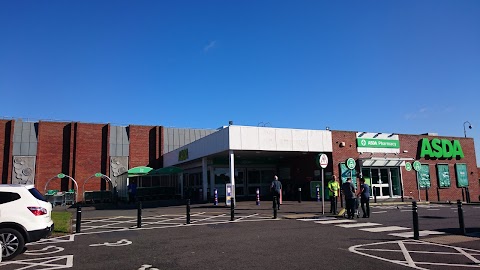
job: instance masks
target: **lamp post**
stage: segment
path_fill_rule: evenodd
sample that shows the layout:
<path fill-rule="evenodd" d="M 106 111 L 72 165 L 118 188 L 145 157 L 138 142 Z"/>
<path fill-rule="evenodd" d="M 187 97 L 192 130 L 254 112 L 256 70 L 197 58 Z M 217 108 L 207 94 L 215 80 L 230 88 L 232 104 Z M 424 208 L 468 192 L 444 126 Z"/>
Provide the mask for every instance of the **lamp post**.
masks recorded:
<path fill-rule="evenodd" d="M 470 122 L 469 121 L 465 121 L 463 125 L 464 127 L 464 137 L 466 138 L 467 137 L 466 132 L 466 128 L 465 126 L 468 122 L 468 128 L 471 129 L 472 129 L 472 126 Z"/>

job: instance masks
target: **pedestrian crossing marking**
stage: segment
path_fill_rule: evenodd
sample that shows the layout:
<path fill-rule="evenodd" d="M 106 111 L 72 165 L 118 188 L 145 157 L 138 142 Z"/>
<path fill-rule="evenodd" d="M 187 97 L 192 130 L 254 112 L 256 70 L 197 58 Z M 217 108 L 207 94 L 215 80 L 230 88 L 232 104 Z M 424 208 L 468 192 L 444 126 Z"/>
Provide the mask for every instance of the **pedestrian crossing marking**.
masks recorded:
<path fill-rule="evenodd" d="M 363 228 L 358 230 L 361 230 L 371 232 L 384 232 L 393 231 L 406 230 L 410 230 L 410 228 L 398 226 L 386 226 L 388 227 L 384 227 L 368 228 Z"/>
<path fill-rule="evenodd" d="M 298 219 L 296 220 L 303 221 L 322 221 L 331 220 L 335 220 L 335 218 L 325 217 L 327 218 L 308 218 Z"/>
<path fill-rule="evenodd" d="M 374 226 L 378 226 L 382 224 L 376 223 L 367 222 L 365 223 L 359 223 L 347 224 L 337 225 L 335 226 L 346 228 L 352 228 L 363 227 Z"/>
<path fill-rule="evenodd" d="M 315 221 L 315 223 L 322 224 L 332 224 L 349 223 L 356 222 L 355 220 L 343 219 L 338 219 L 334 220 L 319 221 Z"/>
<path fill-rule="evenodd" d="M 445 234 L 444 232 L 425 230 L 421 230 L 423 231 L 419 231 L 419 236 L 423 236 L 422 237 L 430 235 L 440 235 Z M 412 238 L 414 237 L 414 233 L 412 232 L 406 232 L 402 233 L 392 233 L 388 235 L 394 236 L 406 238 Z"/>

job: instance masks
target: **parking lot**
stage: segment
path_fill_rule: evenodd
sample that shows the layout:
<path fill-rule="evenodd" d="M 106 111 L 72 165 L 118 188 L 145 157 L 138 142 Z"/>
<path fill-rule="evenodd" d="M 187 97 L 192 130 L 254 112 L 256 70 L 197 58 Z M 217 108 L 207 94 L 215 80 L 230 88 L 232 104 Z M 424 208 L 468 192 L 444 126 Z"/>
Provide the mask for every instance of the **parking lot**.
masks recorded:
<path fill-rule="evenodd" d="M 480 206 L 464 206 L 465 218 L 468 236 L 458 235 L 458 219 L 455 205 L 419 205 L 420 241 L 413 241 L 411 205 L 373 205 L 371 218 L 350 220 L 321 214 L 321 206 L 316 202 L 285 202 L 278 214 L 279 219 L 273 219 L 271 206 L 268 202 L 258 206 L 250 202 L 241 202 L 237 205 L 234 222 L 230 220 L 230 209 L 225 207 L 213 207 L 209 205 L 192 205 L 191 223 L 186 225 L 185 206 L 143 209 L 141 229 L 137 227 L 136 210 L 99 210 L 84 208 L 80 233 L 49 239 L 28 245 L 27 251 L 11 261 L 0 263 L 2 269 L 179 269 L 195 268 L 228 269 L 264 269 L 337 268 L 347 268 L 361 260 L 362 264 L 354 267 L 361 269 L 381 268 L 398 269 L 412 268 L 419 269 L 451 269 L 448 267 L 480 267 L 480 227 Z"/>

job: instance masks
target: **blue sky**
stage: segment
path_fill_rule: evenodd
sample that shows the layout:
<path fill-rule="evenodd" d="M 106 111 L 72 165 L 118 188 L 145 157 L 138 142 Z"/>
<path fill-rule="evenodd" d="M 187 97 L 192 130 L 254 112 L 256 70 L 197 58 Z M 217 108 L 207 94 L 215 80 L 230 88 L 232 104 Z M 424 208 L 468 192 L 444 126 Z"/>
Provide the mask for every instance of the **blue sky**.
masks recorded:
<path fill-rule="evenodd" d="M 463 123 L 468 120 L 475 127 L 466 133 L 477 140 L 477 157 L 480 153 L 479 92 L 480 88 L 480 1 L 440 1 L 208 1 L 18 1 L 0 1 L 0 116 L 123 124 L 160 125 L 174 127 L 215 128 L 233 122 L 240 125 L 257 125 L 262 122 L 275 127 L 350 130 L 377 132 L 417 133 L 434 132 L 448 136 L 463 136 Z"/>

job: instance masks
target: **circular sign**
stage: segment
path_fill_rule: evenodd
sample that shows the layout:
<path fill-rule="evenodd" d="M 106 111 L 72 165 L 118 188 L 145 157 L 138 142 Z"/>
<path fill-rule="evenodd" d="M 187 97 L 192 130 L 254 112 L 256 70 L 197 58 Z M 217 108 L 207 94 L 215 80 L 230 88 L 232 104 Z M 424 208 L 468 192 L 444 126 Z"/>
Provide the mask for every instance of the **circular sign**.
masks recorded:
<path fill-rule="evenodd" d="M 419 161 L 415 161 L 413 164 L 413 167 L 415 171 L 420 171 L 421 167 L 421 163 Z"/>
<path fill-rule="evenodd" d="M 319 159 L 319 163 L 321 167 L 322 168 L 326 168 L 328 164 L 328 158 L 326 154 L 321 154 Z"/>
<path fill-rule="evenodd" d="M 412 166 L 410 162 L 405 162 L 405 167 L 406 171 L 411 171 L 412 170 Z"/>
<path fill-rule="evenodd" d="M 348 158 L 346 162 L 346 165 L 348 169 L 353 170 L 355 168 L 356 164 L 355 160 L 352 158 Z"/>

